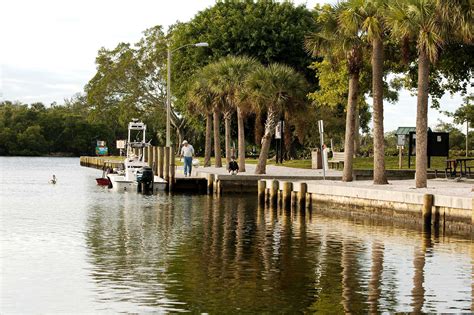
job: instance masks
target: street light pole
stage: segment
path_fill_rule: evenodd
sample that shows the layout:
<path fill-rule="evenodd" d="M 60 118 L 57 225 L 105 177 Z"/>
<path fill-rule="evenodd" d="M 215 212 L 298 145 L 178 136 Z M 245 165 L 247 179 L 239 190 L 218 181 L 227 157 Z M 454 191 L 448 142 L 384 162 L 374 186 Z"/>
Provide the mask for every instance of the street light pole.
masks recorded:
<path fill-rule="evenodd" d="M 177 48 L 173 50 L 168 46 L 167 55 L 167 101 L 166 108 L 167 112 L 166 117 L 166 145 L 167 147 L 171 146 L 170 134 L 171 130 L 170 124 L 171 106 L 171 65 L 172 53 L 180 49 L 188 46 L 201 47 L 207 47 L 210 45 L 206 42 L 201 42 L 199 43 L 191 44 L 187 44 Z"/>

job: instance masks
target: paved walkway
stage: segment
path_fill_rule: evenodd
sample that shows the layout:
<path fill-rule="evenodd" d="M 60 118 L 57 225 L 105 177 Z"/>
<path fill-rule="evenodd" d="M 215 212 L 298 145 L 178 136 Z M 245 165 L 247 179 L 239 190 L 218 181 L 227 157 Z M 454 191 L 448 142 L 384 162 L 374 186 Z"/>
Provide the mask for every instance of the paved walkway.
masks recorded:
<path fill-rule="evenodd" d="M 278 176 L 301 177 L 303 178 L 308 177 L 323 177 L 323 171 L 321 170 L 305 169 L 271 165 L 267 165 L 266 170 L 266 177 L 271 176 Z M 207 174 L 209 173 L 221 175 L 225 175 L 229 174 L 225 166 L 219 168 L 213 167 L 194 167 L 192 172 L 194 176 L 205 173 Z M 254 174 L 256 166 L 256 164 L 246 164 L 246 172 L 241 172 L 236 176 L 259 176 Z M 326 173 L 327 176 L 336 177 L 342 177 L 342 171 L 335 170 L 329 169 Z M 178 166 L 176 174 L 178 176 L 183 176 L 183 166 Z"/>

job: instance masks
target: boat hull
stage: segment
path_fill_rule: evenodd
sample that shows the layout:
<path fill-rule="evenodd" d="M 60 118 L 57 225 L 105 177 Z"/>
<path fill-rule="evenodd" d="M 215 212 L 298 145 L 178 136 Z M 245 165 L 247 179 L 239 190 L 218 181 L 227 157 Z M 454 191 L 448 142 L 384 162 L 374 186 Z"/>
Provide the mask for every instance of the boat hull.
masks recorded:
<path fill-rule="evenodd" d="M 126 191 L 137 192 L 138 188 L 138 183 L 135 181 L 126 180 L 125 176 L 117 175 L 109 175 L 112 190 L 121 192 L 122 191 Z M 167 186 L 167 182 L 157 176 L 154 176 L 153 191 L 154 192 L 164 191 Z"/>
<path fill-rule="evenodd" d="M 103 177 L 99 178 L 96 178 L 96 181 L 98 185 L 103 186 L 109 186 L 110 182 L 111 181 L 107 178 L 102 178 Z"/>

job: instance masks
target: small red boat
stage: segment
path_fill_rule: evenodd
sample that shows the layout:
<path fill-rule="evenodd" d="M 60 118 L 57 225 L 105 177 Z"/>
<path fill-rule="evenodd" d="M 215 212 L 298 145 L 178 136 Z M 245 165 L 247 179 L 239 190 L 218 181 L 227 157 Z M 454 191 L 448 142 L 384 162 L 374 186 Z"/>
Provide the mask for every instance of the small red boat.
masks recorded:
<path fill-rule="evenodd" d="M 110 180 L 107 178 L 102 177 L 100 178 L 96 178 L 97 184 L 101 186 L 108 186 L 110 184 Z"/>

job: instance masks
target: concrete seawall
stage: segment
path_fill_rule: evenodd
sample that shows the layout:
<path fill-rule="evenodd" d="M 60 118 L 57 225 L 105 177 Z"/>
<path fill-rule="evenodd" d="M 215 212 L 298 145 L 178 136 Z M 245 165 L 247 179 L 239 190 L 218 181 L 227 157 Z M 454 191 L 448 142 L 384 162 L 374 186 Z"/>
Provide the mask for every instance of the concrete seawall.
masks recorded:
<path fill-rule="evenodd" d="M 292 191 L 295 196 L 304 184 L 307 198 L 311 200 L 312 207 L 316 207 L 329 212 L 342 212 L 346 215 L 392 220 L 414 223 L 420 225 L 425 224 L 424 220 L 428 220 L 430 226 L 439 227 L 446 231 L 472 235 L 474 220 L 474 202 L 471 183 L 456 184 L 444 181 L 434 181 L 429 181 L 429 189 L 413 189 L 414 184 L 409 181 L 394 181 L 392 185 L 376 186 L 368 182 L 358 182 L 346 183 L 330 181 L 320 181 L 292 182 Z M 285 182 L 279 181 L 278 186 L 279 194 L 283 193 Z M 272 187 L 274 180 L 264 180 L 267 187 Z M 430 204 L 426 204 L 427 195 L 431 198 Z M 269 188 L 267 188 L 266 194 L 270 194 Z M 427 217 L 425 212 L 429 213 Z"/>

